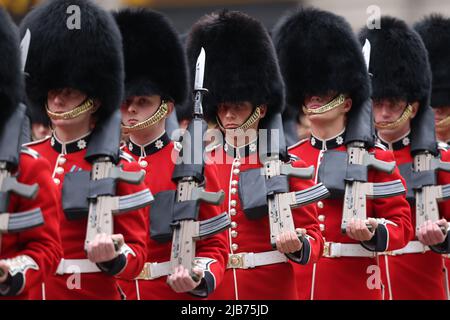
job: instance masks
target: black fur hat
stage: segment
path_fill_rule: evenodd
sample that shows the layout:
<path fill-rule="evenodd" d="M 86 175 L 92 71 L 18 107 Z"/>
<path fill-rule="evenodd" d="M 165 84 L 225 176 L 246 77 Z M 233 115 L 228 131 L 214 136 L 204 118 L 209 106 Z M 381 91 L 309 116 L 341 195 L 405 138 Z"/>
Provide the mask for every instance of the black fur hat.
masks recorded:
<path fill-rule="evenodd" d="M 432 14 L 414 25 L 415 30 L 420 34 L 427 50 L 432 72 L 432 83 L 431 106 L 435 107 L 446 106 L 450 106 L 450 19 L 438 14 Z"/>
<path fill-rule="evenodd" d="M 43 112 L 49 90 L 67 87 L 74 88 L 83 92 L 91 98 L 100 100 L 101 106 L 98 112 L 99 119 L 104 118 L 119 107 L 123 97 L 123 83 L 124 79 L 122 45 L 120 32 L 111 14 L 105 11 L 88 0 L 51 0 L 33 9 L 21 22 L 20 29 L 22 37 L 28 28 L 31 33 L 31 42 L 25 71 L 29 75 L 26 79 L 27 94 L 32 106 Z M 77 12 L 79 14 L 80 28 L 78 29 L 71 24 Z"/>
<path fill-rule="evenodd" d="M 24 87 L 19 45 L 20 46 L 19 33 L 11 18 L 5 10 L 0 8 L 0 53 L 2 57 L 0 61 L 0 120 L 2 120 L 10 114 L 12 110 L 14 110 L 23 97 L 23 91 Z"/>
<path fill-rule="evenodd" d="M 215 120 L 217 105 L 222 102 L 236 102 L 249 101 L 255 106 L 262 104 L 268 104 L 267 116 L 276 112 L 282 111 L 284 107 L 284 88 L 274 48 L 268 33 L 260 22 L 243 13 L 235 11 L 220 11 L 202 17 L 192 28 L 187 39 L 187 51 L 191 78 L 194 79 L 196 62 L 202 46 L 206 53 L 206 60 L 204 85 L 209 91 L 204 100 L 205 115 L 208 120 Z"/>
<path fill-rule="evenodd" d="M 325 94 L 331 91 L 350 95 L 354 106 L 359 106 L 370 97 L 370 82 L 361 47 L 348 22 L 343 18 L 332 13 L 313 8 L 304 8 L 300 7 L 282 17 L 275 27 L 272 33 L 286 87 L 287 104 L 293 108 L 300 108 L 303 103 L 306 94 Z"/>
<path fill-rule="evenodd" d="M 125 92 L 127 97 L 135 95 L 148 95 L 157 94 L 172 99 L 178 104 L 183 104 L 188 91 L 187 80 L 187 65 L 185 52 L 178 35 L 171 22 L 163 14 L 147 9 L 125 9 L 114 14 L 122 35 L 125 66 Z"/>
<path fill-rule="evenodd" d="M 394 98 L 406 100 L 411 103 L 418 100 L 421 108 L 428 106 L 431 86 L 431 72 L 426 49 L 419 35 L 403 21 L 392 17 L 386 16 L 381 18 L 380 23 L 380 29 L 369 29 L 365 26 L 359 33 L 359 39 L 362 44 L 367 38 L 371 44 L 371 48 L 370 67 L 369 71 L 372 75 L 372 97 L 375 99 L 390 98 Z"/>

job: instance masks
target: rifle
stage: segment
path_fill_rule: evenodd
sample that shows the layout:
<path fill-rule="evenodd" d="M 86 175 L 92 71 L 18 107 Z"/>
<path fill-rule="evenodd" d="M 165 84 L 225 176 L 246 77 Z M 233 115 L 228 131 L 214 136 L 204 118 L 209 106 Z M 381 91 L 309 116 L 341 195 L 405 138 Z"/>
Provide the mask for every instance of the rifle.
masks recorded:
<path fill-rule="evenodd" d="M 117 110 L 95 129 L 85 157 L 88 161 L 92 163 L 92 169 L 90 175 L 90 181 L 86 181 L 89 188 L 89 194 L 83 196 L 87 197 L 89 205 L 87 228 L 85 242 L 85 250 L 87 249 L 87 245 L 92 242 L 96 235 L 100 233 L 113 234 L 114 227 L 113 222 L 113 215 L 120 214 L 148 206 L 153 201 L 153 197 L 148 188 L 133 194 L 118 197 L 115 193 L 117 180 L 133 184 L 140 184 L 144 178 L 145 172 L 126 172 L 122 170 L 121 166 L 116 165 L 119 161 L 120 128 L 121 118 L 120 111 Z M 86 185 L 75 183 L 78 188 L 86 189 Z M 116 252 L 120 249 L 120 244 L 114 241 Z M 78 176 L 83 178 L 77 182 L 85 181 L 86 174 Z"/>
<path fill-rule="evenodd" d="M 25 121 L 25 113 L 26 107 L 21 103 L 14 112 L 9 117 L 2 128 L 2 132 L 0 136 L 0 213 L 0 233 L 11 232 L 17 232 L 44 224 L 41 210 L 38 208 L 25 212 L 20 212 L 12 214 L 4 213 L 8 209 L 10 196 L 13 193 L 27 199 L 33 199 L 37 194 L 39 187 L 37 183 L 30 185 L 19 183 L 16 176 L 11 175 L 11 172 L 15 170 L 19 165 L 19 159 L 23 136 L 22 126 Z"/>
<path fill-rule="evenodd" d="M 414 155 L 413 175 L 421 186 L 414 188 L 416 215 L 416 234 L 425 221 L 430 220 L 434 222 L 439 220 L 439 214 L 438 201 L 442 201 L 450 199 L 450 184 L 444 185 L 435 185 L 435 183 L 430 183 L 434 178 L 436 171 L 440 170 L 443 171 L 450 172 L 450 163 L 441 161 L 440 159 L 434 156 L 428 151 Z M 441 230 L 445 236 L 447 232 L 444 226 L 440 226 Z M 428 182 L 424 179 L 430 179 Z"/>
<path fill-rule="evenodd" d="M 180 265 L 187 269 L 195 282 L 200 280 L 192 271 L 196 247 L 196 241 L 221 232 L 230 227 L 231 222 L 226 212 L 204 221 L 198 221 L 199 207 L 201 201 L 218 206 L 224 200 L 224 191 L 216 192 L 206 192 L 203 187 L 204 181 L 204 147 L 203 136 L 207 129 L 207 125 L 203 118 L 203 109 L 202 104 L 203 96 L 207 91 L 203 86 L 205 62 L 206 56 L 203 47 L 197 60 L 194 89 L 194 111 L 193 118 L 182 138 L 182 149 L 180 153 L 180 163 L 176 163 L 172 178 L 177 184 L 176 201 L 174 208 L 172 228 L 173 232 L 171 254 L 170 258 L 172 270 Z M 200 139 L 195 139 L 191 145 L 191 138 L 200 136 Z M 200 145 L 197 140 L 201 141 Z"/>
<path fill-rule="evenodd" d="M 341 232 L 345 234 L 348 222 L 353 218 L 364 220 L 367 218 L 366 213 L 366 198 L 382 198 L 400 195 L 405 193 L 406 191 L 400 179 L 382 183 L 371 183 L 367 182 L 367 169 L 371 168 L 391 174 L 395 168 L 395 162 L 386 162 L 376 159 L 374 155 L 369 153 L 365 147 L 364 142 L 357 141 L 349 144 L 347 149 L 348 159 L 347 180 L 346 178 L 342 221 L 341 226 Z M 371 224 L 366 224 L 369 231 L 373 232 Z"/>
<path fill-rule="evenodd" d="M 307 189 L 295 192 L 289 192 L 289 185 L 288 178 L 293 177 L 303 179 L 311 179 L 314 174 L 314 166 L 303 168 L 298 168 L 292 167 L 292 165 L 281 160 L 283 157 L 286 161 L 287 153 L 281 115 L 279 113 L 272 116 L 265 127 L 268 135 L 267 139 L 268 145 L 260 147 L 260 158 L 263 163 L 263 168 L 261 173 L 266 179 L 265 183 L 267 188 L 267 200 L 269 212 L 270 236 L 272 248 L 276 248 L 276 240 L 279 234 L 286 232 L 296 232 L 299 237 L 304 236 L 298 233 L 295 227 L 291 209 L 301 206 L 305 206 L 326 198 L 330 195 L 328 189 L 321 183 Z"/>
<path fill-rule="evenodd" d="M 341 231 L 344 235 L 346 232 L 347 223 L 353 218 L 364 220 L 367 218 L 366 209 L 366 198 L 379 198 L 390 197 L 400 195 L 406 192 L 401 180 L 397 180 L 383 183 L 371 183 L 367 182 L 368 168 L 372 168 L 376 170 L 391 174 L 395 168 L 395 162 L 386 162 L 376 159 L 374 155 L 369 153 L 367 149 L 374 144 L 375 129 L 374 128 L 371 99 L 369 99 L 356 109 L 359 112 L 354 112 L 350 122 L 347 126 L 346 141 L 347 139 L 347 155 L 348 163 L 345 181 L 345 189 L 342 220 L 341 225 Z M 366 65 L 369 71 L 371 45 L 367 38 L 362 50 Z M 371 224 L 366 223 L 368 230 L 373 232 Z"/>
<path fill-rule="evenodd" d="M 413 190 L 416 210 L 416 234 L 423 223 L 428 220 L 435 222 L 439 219 L 439 213 L 438 202 L 450 199 L 450 184 L 441 186 L 437 184 L 437 171 L 450 171 L 450 163 L 442 162 L 439 157 L 435 134 L 435 129 L 434 114 L 431 107 L 427 106 L 412 120 L 411 141 L 411 153 L 414 155 L 413 166 L 408 168 L 405 175 L 409 188 Z M 447 232 L 443 226 L 440 226 L 444 236 Z"/>

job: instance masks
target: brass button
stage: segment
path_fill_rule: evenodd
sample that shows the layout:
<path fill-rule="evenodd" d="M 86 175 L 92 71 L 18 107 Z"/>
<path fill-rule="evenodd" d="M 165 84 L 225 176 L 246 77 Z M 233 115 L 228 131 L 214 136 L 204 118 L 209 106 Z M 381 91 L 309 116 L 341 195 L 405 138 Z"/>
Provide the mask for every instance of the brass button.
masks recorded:
<path fill-rule="evenodd" d="M 231 185 L 233 186 L 237 186 L 238 185 L 238 181 L 236 180 L 232 180 Z"/>
<path fill-rule="evenodd" d="M 238 245 L 234 243 L 231 245 L 232 250 L 234 251 L 238 250 Z"/>
<path fill-rule="evenodd" d="M 65 164 L 66 160 L 67 159 L 63 157 L 59 157 L 58 162 L 59 165 L 61 165 Z"/>
<path fill-rule="evenodd" d="M 233 172 L 236 176 L 237 175 L 240 173 L 240 170 L 238 169 L 234 169 Z"/>
<path fill-rule="evenodd" d="M 234 207 L 235 207 L 237 203 L 236 204 L 236 200 L 231 200 L 230 203 L 231 206 Z"/>
<path fill-rule="evenodd" d="M 148 162 L 145 160 L 143 160 L 139 162 L 139 164 L 142 168 L 146 168 L 148 166 Z"/>
<path fill-rule="evenodd" d="M 236 214 L 236 210 L 234 209 L 230 209 L 230 214 L 233 216 L 237 215 Z"/>
<path fill-rule="evenodd" d="M 320 215 L 319 214 L 318 219 L 320 222 L 324 222 L 325 218 L 325 216 L 324 215 Z"/>
<path fill-rule="evenodd" d="M 237 193 L 237 189 L 235 188 L 231 188 L 231 192 L 232 194 L 236 194 Z"/>
<path fill-rule="evenodd" d="M 235 168 L 237 168 L 242 164 L 238 161 L 233 164 Z"/>
<path fill-rule="evenodd" d="M 61 181 L 59 180 L 61 179 L 55 178 L 53 179 L 55 184 L 58 185 L 59 185 Z"/>
<path fill-rule="evenodd" d="M 320 209 L 324 208 L 324 203 L 322 201 L 318 201 L 317 205 L 319 209 L 320 207 Z"/>
<path fill-rule="evenodd" d="M 55 171 L 57 174 L 63 174 L 64 172 L 64 168 L 62 167 L 57 167 Z"/>
<path fill-rule="evenodd" d="M 237 227 L 237 223 L 234 221 L 232 221 L 231 224 L 231 228 L 236 228 Z"/>
<path fill-rule="evenodd" d="M 325 230 L 325 225 L 323 224 L 319 224 L 320 230 L 323 231 Z"/>
<path fill-rule="evenodd" d="M 231 231 L 231 236 L 232 238 L 236 238 L 238 234 L 238 232 L 234 230 Z"/>

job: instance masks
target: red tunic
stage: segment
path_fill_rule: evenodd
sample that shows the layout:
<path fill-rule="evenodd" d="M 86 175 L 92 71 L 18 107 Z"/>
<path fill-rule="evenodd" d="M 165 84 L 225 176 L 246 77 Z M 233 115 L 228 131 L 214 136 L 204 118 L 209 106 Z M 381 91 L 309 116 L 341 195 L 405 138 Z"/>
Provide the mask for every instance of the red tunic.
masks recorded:
<path fill-rule="evenodd" d="M 197 295 L 186 293 L 177 293 L 166 283 L 167 277 L 165 276 L 150 280 L 118 281 L 121 287 L 129 299 L 156 300 L 194 299 L 206 295 L 208 291 L 213 290 L 222 280 L 224 272 L 227 254 L 226 249 L 227 242 L 224 232 L 218 234 L 196 242 L 196 256 L 208 259 L 209 263 L 205 272 L 206 287 Z M 146 171 L 145 181 L 154 196 L 163 191 L 176 190 L 177 186 L 172 180 L 175 163 L 172 159 L 176 159 L 178 151 L 165 133 L 164 135 L 143 147 L 130 142 L 123 149 L 126 153 L 131 155 Z M 152 263 L 156 262 L 160 263 L 169 261 L 171 253 L 171 241 L 163 242 L 156 241 L 147 234 L 147 255 L 146 262 Z M 205 171 L 206 191 L 217 192 L 219 188 L 217 181 L 217 168 L 212 165 L 205 165 Z M 208 219 L 220 214 L 220 206 L 214 206 L 201 202 L 199 212 L 199 221 Z M 146 214 L 146 223 L 150 225 L 151 208 Z"/>
<path fill-rule="evenodd" d="M 27 199 L 11 194 L 8 211 L 9 213 L 28 211 L 36 208 L 40 208 L 44 219 L 44 225 L 17 233 L 7 233 L 1 235 L 1 248 L 0 259 L 16 259 L 18 257 L 26 257 L 15 270 L 24 277 L 24 283 L 22 287 L 18 289 L 17 296 L 11 297 L 14 299 L 34 299 L 35 297 L 31 290 L 41 286 L 41 282 L 48 276 L 54 273 L 62 256 L 61 240 L 59 231 L 58 218 L 59 215 L 55 187 L 52 181 L 50 167 L 47 161 L 36 152 L 25 147 L 20 157 L 17 181 L 28 185 L 39 184 L 39 190 L 35 199 Z"/>
<path fill-rule="evenodd" d="M 412 253 L 395 256 L 386 256 L 382 265 L 383 277 L 387 278 L 386 282 L 389 286 L 388 294 L 385 299 L 403 300 L 442 299 L 446 299 L 445 285 L 445 276 L 443 272 L 443 261 L 441 255 L 428 250 L 426 253 Z M 396 161 L 398 166 L 405 164 L 412 163 L 413 159 L 410 152 L 409 140 L 404 138 L 398 142 L 386 145 L 393 149 Z M 440 215 L 448 220 L 450 219 L 449 201 L 439 203 Z M 437 175 L 439 184 L 446 184 L 450 183 L 450 174 L 441 172 Z M 411 220 L 414 227 L 416 222 L 415 206 L 411 205 Z M 448 152 L 442 152 L 442 158 L 445 162 L 450 160 Z M 415 240 L 415 231 L 411 234 L 410 241 Z"/>
<path fill-rule="evenodd" d="M 267 215 L 254 220 L 248 219 L 242 208 L 239 192 L 239 182 L 241 173 L 251 169 L 263 167 L 257 156 L 257 149 L 256 144 L 252 143 L 238 150 L 227 144 L 223 147 L 218 145 L 211 153 L 211 161 L 215 161 L 219 170 L 219 184 L 226 192 L 224 208 L 229 214 L 232 221 L 232 228 L 227 233 L 229 254 L 248 253 L 259 253 L 273 251 L 270 241 L 270 232 L 269 219 Z M 297 299 L 293 264 L 285 262 L 264 265 L 246 269 L 227 269 L 222 283 L 210 299 L 240 300 L 257 299 L 271 299 L 278 300 Z M 316 262 L 322 254 L 323 248 L 323 242 L 316 216 L 315 206 L 311 205 L 297 208 L 292 210 L 295 226 L 299 228 L 306 228 L 308 236 L 305 240 L 302 252 L 302 264 Z M 295 192 L 313 186 L 313 181 L 290 178 L 289 182 L 290 190 Z M 304 161 L 296 161 L 292 163 L 294 167 L 305 167 Z M 304 265 L 299 265 L 299 268 L 304 268 Z"/>
<path fill-rule="evenodd" d="M 54 275 L 45 282 L 45 294 L 44 299 L 121 299 L 115 277 L 104 272 L 92 272 L 90 273 Z M 93 165 L 84 159 L 86 153 L 89 136 L 85 136 L 64 145 L 58 141 L 54 136 L 29 144 L 29 147 L 37 151 L 50 162 L 53 172 L 54 182 L 58 187 L 57 199 L 62 211 L 61 195 L 65 174 L 69 172 L 84 170 L 90 171 Z M 145 259 L 146 245 L 145 240 L 147 229 L 144 209 L 124 213 L 114 217 L 114 233 L 122 234 L 128 247 L 124 254 L 126 258 L 125 266 L 116 274 L 118 278 L 132 279 L 138 275 L 142 269 Z M 68 220 L 65 214 L 61 214 L 60 223 L 61 236 L 64 253 L 63 259 L 87 259 L 84 246 L 87 218 L 82 218 L 74 220 Z M 145 188 L 144 184 L 135 185 L 119 182 L 117 186 L 117 196 L 126 195 L 141 191 Z M 139 171 L 141 167 L 130 158 L 128 160 L 122 159 L 120 163 L 125 171 Z"/>
<path fill-rule="evenodd" d="M 306 268 L 295 268 L 298 287 L 298 293 L 300 298 L 321 299 L 382 299 L 382 291 L 377 280 L 377 259 L 369 257 L 351 257 L 334 258 L 322 257 L 314 267 Z M 404 196 L 397 196 L 388 198 L 367 200 L 367 216 L 392 222 L 384 225 L 387 229 L 386 250 L 398 249 L 404 246 L 412 233 L 409 206 Z M 361 244 L 354 240 L 341 233 L 341 227 L 343 199 L 326 199 L 317 203 L 318 218 L 321 224 L 322 232 L 326 242 L 350 244 Z M 320 166 L 324 152 L 329 150 L 346 152 L 343 133 L 334 138 L 324 141 L 314 137 L 309 140 L 304 140 L 290 148 L 289 152 L 301 158 L 309 165 L 314 165 L 316 170 L 316 182 L 318 178 L 317 172 Z M 378 171 L 369 170 L 368 182 L 384 182 L 401 179 L 398 168 L 391 175 Z M 374 152 L 377 159 L 384 161 L 394 161 L 393 156 L 391 152 L 384 151 L 379 148 L 375 148 L 369 152 Z"/>
<path fill-rule="evenodd" d="M 450 254 L 445 254 L 447 255 L 443 255 L 444 259 L 444 268 L 446 284 L 445 286 L 447 297 L 450 301 Z M 445 219 L 450 223 L 450 200 L 440 203 L 440 212 Z M 446 172 L 441 172 L 439 176 L 438 182 L 440 185 L 449 184 L 450 182 L 450 173 Z M 447 149 L 447 151 L 442 153 L 442 161 L 450 162 L 450 149 Z"/>

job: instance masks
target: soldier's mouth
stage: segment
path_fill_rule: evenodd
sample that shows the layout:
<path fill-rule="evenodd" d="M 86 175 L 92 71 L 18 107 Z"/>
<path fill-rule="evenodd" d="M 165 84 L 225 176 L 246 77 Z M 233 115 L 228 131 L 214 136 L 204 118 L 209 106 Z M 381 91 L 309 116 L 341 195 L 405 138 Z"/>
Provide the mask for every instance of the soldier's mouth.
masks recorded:
<path fill-rule="evenodd" d="M 316 109 L 322 107 L 322 105 L 318 104 L 315 104 L 307 106 L 307 109 Z"/>

